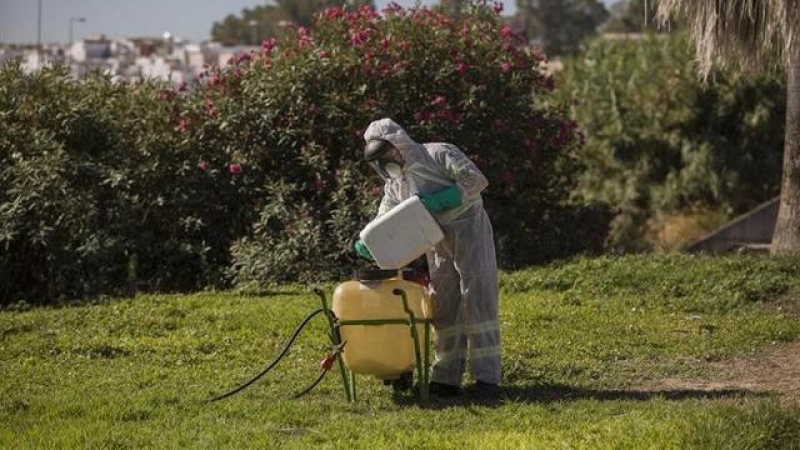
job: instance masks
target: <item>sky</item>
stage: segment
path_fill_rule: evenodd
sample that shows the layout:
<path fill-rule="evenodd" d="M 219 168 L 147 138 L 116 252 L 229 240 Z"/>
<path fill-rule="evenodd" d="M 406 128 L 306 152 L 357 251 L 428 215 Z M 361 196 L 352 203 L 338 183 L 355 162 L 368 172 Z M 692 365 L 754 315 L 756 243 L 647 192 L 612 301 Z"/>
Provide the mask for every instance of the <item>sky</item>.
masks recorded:
<path fill-rule="evenodd" d="M 268 3 L 264 0 L 0 0 L 0 43 L 36 43 L 37 36 L 38 1 L 42 3 L 42 42 L 68 42 L 71 27 L 75 41 L 89 35 L 104 34 L 108 36 L 125 37 L 161 36 L 166 32 L 198 42 L 209 39 L 213 22 L 223 19 L 227 14 L 239 14 L 242 9 Z M 505 0 L 506 13 L 513 13 L 515 9 L 514 0 Z M 413 6 L 417 0 L 395 0 L 403 6 Z M 375 0 L 376 8 L 381 9 L 391 0 Z M 438 0 L 420 0 L 421 5 L 434 5 Z M 79 17 L 87 19 L 84 23 L 70 20 Z M 615 0 L 602 0 L 608 5 Z"/>

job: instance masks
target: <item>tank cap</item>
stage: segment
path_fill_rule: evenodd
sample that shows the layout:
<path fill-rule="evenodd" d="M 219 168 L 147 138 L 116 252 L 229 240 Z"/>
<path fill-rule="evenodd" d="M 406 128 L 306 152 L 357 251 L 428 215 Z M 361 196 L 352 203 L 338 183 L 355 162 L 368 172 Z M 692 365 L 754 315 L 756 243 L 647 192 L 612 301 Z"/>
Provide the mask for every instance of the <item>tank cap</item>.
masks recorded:
<path fill-rule="evenodd" d="M 366 281 L 377 281 L 395 278 L 399 275 L 397 270 L 371 269 L 359 269 L 355 274 L 355 278 L 359 280 Z"/>

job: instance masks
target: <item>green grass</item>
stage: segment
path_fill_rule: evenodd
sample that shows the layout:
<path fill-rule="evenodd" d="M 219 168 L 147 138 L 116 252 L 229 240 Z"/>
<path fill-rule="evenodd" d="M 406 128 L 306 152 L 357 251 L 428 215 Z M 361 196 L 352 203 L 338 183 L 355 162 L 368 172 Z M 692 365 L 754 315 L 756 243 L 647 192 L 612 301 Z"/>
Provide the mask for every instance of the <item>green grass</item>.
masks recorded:
<path fill-rule="evenodd" d="M 323 320 L 315 321 L 276 370 L 242 393 L 212 405 L 203 400 L 231 388 L 258 372 L 274 354 L 299 321 L 318 306 L 316 298 L 295 287 L 265 297 L 222 292 L 180 296 L 143 296 L 100 303 L 0 312 L 0 448 L 307 448 L 312 445 L 339 448 L 507 448 L 800 449 L 800 407 L 771 395 L 742 391 L 638 390 L 634 387 L 666 377 L 714 378 L 709 363 L 760 351 L 773 343 L 800 339 L 800 320 L 785 306 L 797 304 L 799 260 L 757 258 L 701 258 L 681 256 L 588 259 L 502 275 L 501 315 L 504 344 L 504 401 L 490 405 L 459 401 L 419 405 L 407 396 L 395 396 L 377 380 L 359 376 L 359 402 L 347 404 L 336 372 L 332 372 L 314 392 L 298 401 L 289 397 L 314 379 L 326 343 Z"/>

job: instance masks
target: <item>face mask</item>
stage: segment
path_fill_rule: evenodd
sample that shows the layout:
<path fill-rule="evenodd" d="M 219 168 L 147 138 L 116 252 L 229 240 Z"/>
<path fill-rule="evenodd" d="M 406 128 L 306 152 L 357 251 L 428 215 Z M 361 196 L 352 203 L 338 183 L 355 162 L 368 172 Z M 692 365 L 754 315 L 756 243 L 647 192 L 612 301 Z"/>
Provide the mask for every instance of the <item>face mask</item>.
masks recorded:
<path fill-rule="evenodd" d="M 382 166 L 389 178 L 393 178 L 394 179 L 402 177 L 403 173 L 402 167 L 398 163 L 394 162 L 388 162 Z"/>

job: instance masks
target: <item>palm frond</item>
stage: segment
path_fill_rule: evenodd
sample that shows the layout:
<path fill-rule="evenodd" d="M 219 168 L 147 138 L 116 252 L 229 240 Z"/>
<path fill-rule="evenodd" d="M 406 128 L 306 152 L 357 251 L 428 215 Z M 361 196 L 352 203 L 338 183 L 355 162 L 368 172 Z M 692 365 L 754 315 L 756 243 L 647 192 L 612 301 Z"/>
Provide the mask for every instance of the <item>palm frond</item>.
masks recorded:
<path fill-rule="evenodd" d="M 800 44 L 800 0 L 660 0 L 657 5 L 659 21 L 663 24 L 672 18 L 685 18 L 697 51 L 699 72 L 703 78 L 707 77 L 714 63 L 728 64 L 736 61 L 744 68 L 758 70 L 770 66 L 784 64 L 791 49 Z"/>

